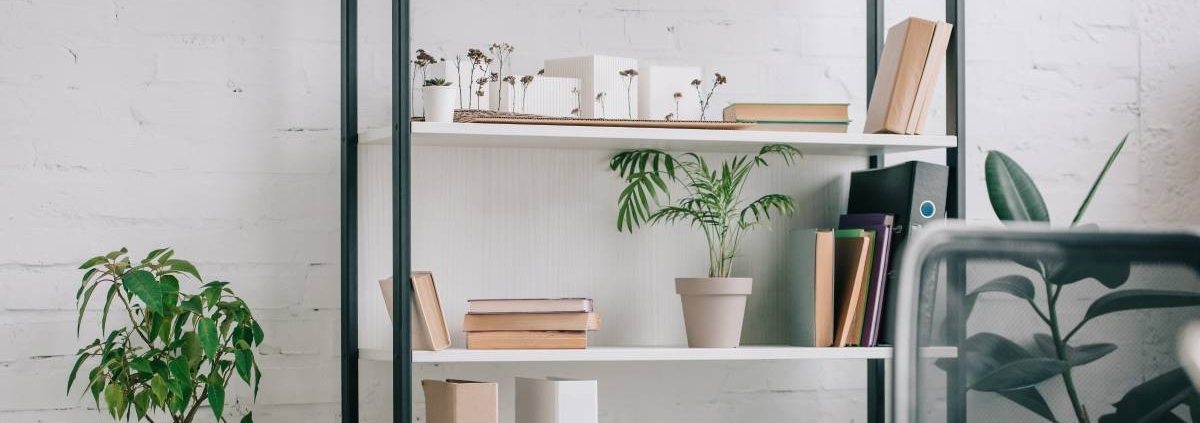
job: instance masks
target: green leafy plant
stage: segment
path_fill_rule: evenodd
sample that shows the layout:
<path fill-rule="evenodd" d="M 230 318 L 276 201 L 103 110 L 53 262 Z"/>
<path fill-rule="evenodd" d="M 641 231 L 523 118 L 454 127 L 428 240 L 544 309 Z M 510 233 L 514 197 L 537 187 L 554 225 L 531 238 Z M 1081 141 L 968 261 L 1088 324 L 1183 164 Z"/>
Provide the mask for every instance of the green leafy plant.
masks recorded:
<path fill-rule="evenodd" d="M 264 333 L 245 302 L 236 296 L 226 282 L 214 281 L 204 284 L 196 295 L 180 292 L 181 279 L 202 280 L 197 268 L 187 261 L 175 258 L 171 249 L 154 250 L 136 264 L 130 261 L 126 248 L 89 259 L 79 267 L 85 272 L 76 297 L 79 306 L 78 331 L 90 301 L 101 292 L 105 301 L 99 321 L 102 333 L 108 330 L 108 318 L 114 302 L 127 320 L 124 326 L 107 332 L 103 339 L 97 338 L 79 350 L 67 382 L 69 392 L 85 364 L 94 364 L 81 381 L 99 406 L 102 397 L 110 417 L 116 420 L 134 418 L 153 423 L 155 415 L 166 414 L 174 423 L 191 423 L 202 404 L 207 402 L 218 421 L 224 421 L 226 389 L 234 374 L 253 389 L 256 399 L 262 374 L 252 352 L 263 342 Z M 252 415 L 248 412 L 240 422 L 252 423 Z"/>
<path fill-rule="evenodd" d="M 776 214 L 791 215 L 795 208 L 792 197 L 780 194 L 768 194 L 747 203 L 741 194 L 751 170 L 768 166 L 768 156 L 777 156 L 789 165 L 802 153 L 791 145 L 777 144 L 762 147 L 758 154 L 751 156 L 737 156 L 717 167 L 711 167 L 704 158 L 694 153 L 687 153 L 677 156 L 653 149 L 643 149 L 620 152 L 610 160 L 609 167 L 625 180 L 626 186 L 618 196 L 617 230 L 630 232 L 644 224 L 686 222 L 703 230 L 708 244 L 710 277 L 729 277 L 743 235 L 771 219 L 773 210 Z M 671 204 L 667 180 L 680 185 L 689 194 Z"/>
<path fill-rule="evenodd" d="M 451 86 L 452 83 L 442 78 L 433 78 L 429 79 L 425 79 L 423 86 Z"/>
<path fill-rule="evenodd" d="M 966 296 L 965 313 L 968 317 L 980 295 L 1004 294 L 1023 300 L 1047 327 L 1048 333 L 1036 333 L 1031 351 L 996 333 L 983 332 L 972 335 L 961 344 L 959 368 L 965 372 L 967 389 L 982 392 L 992 392 L 1027 409 L 1051 422 L 1059 422 L 1037 385 L 1060 376 L 1077 422 L 1084 423 L 1092 421 L 1081 399 L 1073 375 L 1078 368 L 1101 359 L 1119 348 L 1113 343 L 1078 344 L 1071 341 L 1087 323 L 1106 315 L 1124 311 L 1200 305 L 1200 293 L 1147 289 L 1120 289 L 1130 277 L 1130 262 L 1112 261 L 1101 262 L 1074 260 L 1069 256 L 1063 258 L 1048 258 L 1033 260 L 1018 260 L 1017 264 L 1032 269 L 1039 276 L 1040 284 L 1022 275 L 1004 276 L 985 283 Z M 1004 222 L 1050 222 L 1044 199 L 1030 176 L 1010 157 L 1000 152 L 990 151 L 985 159 L 985 176 L 990 202 L 997 216 Z M 1115 412 L 1098 418 L 1100 423 L 1133 422 L 1182 422 L 1170 412 L 1187 400 L 1194 417 L 1200 413 L 1200 400 L 1180 369 L 1175 369 L 1130 390 L 1115 406 Z M 1093 278 L 1110 291 L 1092 302 L 1081 319 L 1070 326 L 1059 313 L 1060 295 L 1073 284 Z M 1071 222 L 1072 227 L 1079 225 L 1101 182 L 1125 145 L 1128 134 L 1112 152 Z M 937 366 L 949 370 L 952 360 L 940 359 Z M 1035 291 L 1040 288 L 1045 293 L 1040 305 Z"/>

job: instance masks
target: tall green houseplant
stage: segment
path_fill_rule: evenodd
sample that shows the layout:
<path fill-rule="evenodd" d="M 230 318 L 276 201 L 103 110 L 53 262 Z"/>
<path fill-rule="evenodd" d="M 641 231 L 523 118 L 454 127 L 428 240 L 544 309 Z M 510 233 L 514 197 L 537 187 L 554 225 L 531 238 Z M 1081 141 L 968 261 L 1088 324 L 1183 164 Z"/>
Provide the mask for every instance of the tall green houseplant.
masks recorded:
<path fill-rule="evenodd" d="M 1131 389 L 1114 405 L 1115 411 L 1095 419 L 1085 405 L 1074 377 L 1081 367 L 1099 361 L 1119 347 L 1111 343 L 1079 343 L 1076 336 L 1087 324 L 1103 316 L 1124 311 L 1200 305 L 1200 293 L 1151 289 L 1119 289 L 1129 280 L 1131 263 L 1045 259 L 1017 261 L 1037 274 L 1038 283 L 1023 275 L 1003 276 L 985 283 L 966 296 L 965 314 L 969 317 L 980 295 L 1004 294 L 1023 300 L 1045 326 L 1047 331 L 1033 335 L 1034 346 L 1027 348 L 997 333 L 983 332 L 974 334 L 963 342 L 960 369 L 965 371 L 968 390 L 994 393 L 1051 422 L 1075 421 L 1079 423 L 1162 422 L 1182 421 L 1170 411 L 1185 403 L 1189 405 L 1194 422 L 1200 414 L 1200 399 L 1180 368 L 1169 371 Z M 1043 197 L 1032 179 L 1013 159 L 1001 152 L 990 151 L 985 160 L 985 177 L 990 202 L 998 218 L 1005 222 L 1051 223 Z M 1071 324 L 1060 311 L 1059 298 L 1072 284 L 1093 279 L 1110 291 L 1094 300 L 1081 318 Z M 1057 417 L 1043 395 L 1043 383 L 1059 377 L 1073 413 L 1071 421 Z M 1128 135 L 1113 150 L 1070 223 L 1072 227 L 1079 225 L 1102 181 L 1125 145 Z M 950 359 L 941 359 L 936 363 L 945 370 L 952 365 Z M 1039 299 L 1037 289 L 1044 291 Z"/>
<path fill-rule="evenodd" d="M 676 277 L 676 290 L 681 297 L 688 344 L 693 347 L 730 348 L 739 346 L 746 301 L 751 292 L 753 281 L 749 278 L 731 277 L 741 241 L 746 233 L 765 224 L 774 215 L 791 215 L 795 208 L 792 198 L 782 194 L 768 194 L 752 200 L 745 198 L 742 192 L 753 169 L 768 166 L 768 158 L 774 156 L 790 165 L 802 153 L 791 145 L 776 144 L 762 147 L 757 154 L 736 156 L 718 166 L 711 166 L 706 159 L 694 153 L 686 153 L 676 156 L 654 149 L 644 149 L 621 152 L 611 159 L 610 168 L 624 180 L 626 185 L 618 197 L 617 230 L 630 232 L 644 224 L 685 222 L 702 231 L 708 244 L 708 278 Z M 668 181 L 682 188 L 687 194 L 672 202 Z"/>
<path fill-rule="evenodd" d="M 68 393 L 86 363 L 92 366 L 80 380 L 99 406 L 102 398 L 109 416 L 115 420 L 136 420 L 154 423 L 156 417 L 166 415 L 172 423 L 191 423 L 202 406 L 207 403 L 217 421 L 224 421 L 226 389 L 235 376 L 252 388 L 256 398 L 262 374 L 252 352 L 263 342 L 264 333 L 245 302 L 234 294 L 227 282 L 213 281 L 202 285 L 196 294 L 181 292 L 181 282 L 191 278 L 198 283 L 203 282 L 197 269 L 190 262 L 175 258 L 172 249 L 157 249 L 135 264 L 129 259 L 127 249 L 88 259 L 79 269 L 86 271 L 76 295 L 79 309 L 77 332 L 92 298 L 104 298 L 99 322 L 103 338 L 97 338 L 79 350 L 67 382 Z M 108 332 L 108 318 L 115 303 L 123 325 Z M 240 421 L 246 423 L 254 421 L 248 412 Z"/>

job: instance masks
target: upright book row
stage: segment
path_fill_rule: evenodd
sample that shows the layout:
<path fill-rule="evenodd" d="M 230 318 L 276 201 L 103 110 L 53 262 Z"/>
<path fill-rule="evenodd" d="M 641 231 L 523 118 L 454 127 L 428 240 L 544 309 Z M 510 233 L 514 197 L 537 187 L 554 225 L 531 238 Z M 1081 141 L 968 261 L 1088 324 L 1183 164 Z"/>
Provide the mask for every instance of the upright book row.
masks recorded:
<path fill-rule="evenodd" d="M 794 312 L 790 337 L 792 345 L 816 347 L 874 346 L 893 343 L 887 324 L 892 318 L 900 257 L 906 240 L 928 222 L 942 215 L 949 168 L 921 162 L 908 162 L 888 168 L 852 173 L 848 214 L 840 216 L 837 228 L 794 230 L 789 235 L 788 283 L 791 289 Z"/>

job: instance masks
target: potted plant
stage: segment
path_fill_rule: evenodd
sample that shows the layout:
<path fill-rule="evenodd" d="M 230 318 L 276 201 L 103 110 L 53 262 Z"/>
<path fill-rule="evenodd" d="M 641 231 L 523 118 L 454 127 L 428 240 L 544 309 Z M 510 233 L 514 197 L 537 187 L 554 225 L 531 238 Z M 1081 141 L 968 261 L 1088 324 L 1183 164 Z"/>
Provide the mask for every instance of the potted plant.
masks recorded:
<path fill-rule="evenodd" d="M 102 397 L 110 418 L 115 420 L 164 421 L 191 423 L 202 406 L 207 402 L 217 421 L 224 421 L 226 387 L 232 379 L 239 378 L 252 387 L 256 398 L 262 375 L 252 351 L 263 342 L 264 333 L 245 302 L 234 294 L 226 282 L 213 281 L 201 286 L 197 294 L 181 291 L 181 282 L 191 279 L 202 283 L 201 275 L 191 263 L 174 257 L 171 249 L 154 250 L 136 264 L 130 261 L 125 248 L 118 251 L 88 259 L 79 269 L 87 269 L 76 297 L 79 307 L 79 326 L 92 298 L 105 299 L 100 320 L 101 333 L 105 333 L 110 308 L 115 304 L 124 323 L 80 349 L 67 381 L 68 393 L 78 376 L 99 407 Z M 96 365 L 80 374 L 81 367 L 89 362 Z M 246 423 L 254 421 L 248 412 L 240 421 Z"/>
<path fill-rule="evenodd" d="M 711 167 L 704 158 L 692 152 L 676 156 L 652 148 L 620 152 L 610 160 L 610 168 L 626 181 L 626 186 L 618 196 L 617 229 L 630 231 L 644 224 L 685 222 L 703 231 L 708 246 L 709 266 L 707 277 L 676 277 L 676 291 L 681 295 L 688 345 L 694 347 L 733 348 L 739 345 L 746 301 L 753 284 L 752 278 L 732 277 L 733 266 L 743 235 L 765 224 L 774 215 L 792 215 L 795 207 L 792 197 L 780 194 L 769 194 L 748 202 L 743 197 L 743 189 L 751 170 L 768 165 L 767 157 L 777 156 L 789 165 L 802 153 L 791 145 L 766 145 L 754 156 L 737 156 L 717 167 Z M 677 184 L 688 194 L 672 203 L 667 181 Z"/>
<path fill-rule="evenodd" d="M 424 118 L 426 122 L 453 122 L 454 114 L 454 97 L 456 92 L 451 83 L 441 78 L 434 78 L 432 79 L 426 79 L 422 88 L 422 94 L 424 110 Z"/>

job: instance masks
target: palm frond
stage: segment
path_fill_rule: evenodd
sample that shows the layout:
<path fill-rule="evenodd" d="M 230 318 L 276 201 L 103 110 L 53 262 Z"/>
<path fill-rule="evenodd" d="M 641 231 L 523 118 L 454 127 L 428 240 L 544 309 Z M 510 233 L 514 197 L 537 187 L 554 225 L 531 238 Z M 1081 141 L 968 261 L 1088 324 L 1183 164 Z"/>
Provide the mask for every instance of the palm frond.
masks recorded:
<path fill-rule="evenodd" d="M 739 223 L 740 227 L 745 228 L 751 227 L 771 218 L 772 208 L 777 214 L 784 215 L 789 215 L 793 214 L 795 210 L 794 201 L 790 196 L 779 194 L 768 194 L 752 202 L 742 209 L 739 219 Z M 747 219 L 752 217 L 752 221 Z"/>
<path fill-rule="evenodd" d="M 785 164 L 789 165 L 793 164 L 796 157 L 803 158 L 803 153 L 795 147 L 787 144 L 770 144 L 762 147 L 754 159 L 757 164 L 761 166 L 767 166 L 766 156 L 774 154 L 783 158 Z"/>

